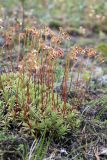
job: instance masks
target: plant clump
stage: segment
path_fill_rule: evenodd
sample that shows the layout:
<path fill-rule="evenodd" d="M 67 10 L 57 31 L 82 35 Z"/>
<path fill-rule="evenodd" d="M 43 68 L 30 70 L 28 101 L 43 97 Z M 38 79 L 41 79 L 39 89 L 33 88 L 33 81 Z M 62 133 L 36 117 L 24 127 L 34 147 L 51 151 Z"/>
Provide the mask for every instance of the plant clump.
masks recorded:
<path fill-rule="evenodd" d="M 0 90 L 1 94 L 0 98 L 1 112 L 1 121 L 3 126 L 9 127 L 13 128 L 19 126 L 19 128 L 27 130 L 34 135 L 41 132 L 42 130 L 46 129 L 48 133 L 54 133 L 55 137 L 56 135 L 62 136 L 66 134 L 69 130 L 75 129 L 79 127 L 81 120 L 79 117 L 79 110 L 81 106 L 85 99 L 85 95 L 88 89 L 92 76 L 94 65 L 96 64 L 96 60 L 103 62 L 103 58 L 97 54 L 93 48 L 84 48 L 78 47 L 68 48 L 66 52 L 63 50 L 62 45 L 65 39 L 69 42 L 70 38 L 69 36 L 61 27 L 59 34 L 57 34 L 47 27 L 42 28 L 38 27 L 25 28 L 24 31 L 21 31 L 21 26 L 16 24 L 12 27 L 11 27 L 9 31 L 3 33 L 5 39 L 5 43 L 2 48 L 2 53 L 7 60 L 8 60 L 6 64 L 2 63 L 3 72 L 0 76 Z M 61 76 L 58 77 L 58 81 L 61 81 L 60 86 L 60 93 L 55 92 L 55 83 L 57 83 L 58 68 L 61 66 L 62 70 Z M 88 64 L 88 60 L 92 60 L 92 65 L 91 68 Z M 17 52 L 17 55 L 14 55 L 14 52 Z M 68 98 L 68 97 L 70 97 L 70 102 Z M 73 93 L 73 96 L 70 95 Z"/>

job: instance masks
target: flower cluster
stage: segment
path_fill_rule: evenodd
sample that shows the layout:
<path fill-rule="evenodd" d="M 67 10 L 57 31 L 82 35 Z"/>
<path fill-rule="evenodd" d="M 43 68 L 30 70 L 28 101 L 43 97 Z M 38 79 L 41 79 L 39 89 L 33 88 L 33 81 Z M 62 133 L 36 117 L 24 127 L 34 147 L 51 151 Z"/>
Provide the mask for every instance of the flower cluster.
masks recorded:
<path fill-rule="evenodd" d="M 64 56 L 64 52 L 63 49 L 59 48 L 56 50 L 54 50 L 53 47 L 48 57 L 49 60 L 52 60 L 57 58 L 62 57 Z"/>
<path fill-rule="evenodd" d="M 79 55 L 80 57 L 82 55 L 90 58 L 96 56 L 97 53 L 96 52 L 93 48 L 85 48 L 77 47 L 77 46 L 72 49 L 71 59 L 73 60 L 77 60 Z"/>

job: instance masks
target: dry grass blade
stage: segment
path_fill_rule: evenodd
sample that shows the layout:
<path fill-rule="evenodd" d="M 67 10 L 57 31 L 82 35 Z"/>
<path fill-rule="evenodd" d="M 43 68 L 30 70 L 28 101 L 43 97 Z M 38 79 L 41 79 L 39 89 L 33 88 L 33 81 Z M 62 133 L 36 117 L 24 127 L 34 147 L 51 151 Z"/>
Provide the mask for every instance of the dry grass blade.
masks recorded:
<path fill-rule="evenodd" d="M 98 152 L 98 146 L 97 149 L 94 149 L 94 152 L 96 160 L 100 160 L 100 158 Z"/>

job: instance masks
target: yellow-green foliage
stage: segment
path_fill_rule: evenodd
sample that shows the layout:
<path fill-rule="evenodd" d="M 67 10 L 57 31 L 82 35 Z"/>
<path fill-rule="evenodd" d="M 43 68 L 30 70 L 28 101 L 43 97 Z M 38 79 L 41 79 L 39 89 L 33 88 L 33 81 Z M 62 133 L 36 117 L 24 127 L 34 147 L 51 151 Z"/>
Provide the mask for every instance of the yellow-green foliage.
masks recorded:
<path fill-rule="evenodd" d="M 100 43 L 97 47 L 98 52 L 101 52 L 104 57 L 107 58 L 107 44 L 103 43 L 101 45 Z"/>
<path fill-rule="evenodd" d="M 21 122 L 23 127 L 23 128 L 27 129 L 35 134 L 37 133 L 35 132 L 41 132 L 45 130 L 45 129 L 50 133 L 55 133 L 52 135 L 57 136 L 62 136 L 66 134 L 69 128 L 70 129 L 76 129 L 80 124 L 80 120 L 78 117 L 78 112 L 74 110 L 72 113 L 71 108 L 71 106 L 67 102 L 66 107 L 66 111 L 65 115 L 62 111 L 63 107 L 63 102 L 59 96 L 59 103 L 58 107 L 56 103 L 55 107 L 56 106 L 55 110 L 53 109 L 52 100 L 52 94 L 50 90 L 44 85 L 42 88 L 40 84 L 38 84 L 34 85 L 34 83 L 32 79 L 31 79 L 26 75 L 21 75 L 20 77 L 20 73 L 9 73 L 7 76 L 5 73 L 1 75 L 1 89 L 2 97 L 0 101 L 1 108 L 0 109 L 2 114 L 2 118 L 7 116 L 6 121 L 6 123 L 9 127 L 10 120 L 17 123 Z M 47 91 L 50 92 L 50 97 L 45 105 L 42 104 L 42 95 L 44 95 L 43 99 L 44 99 L 46 98 L 45 94 Z M 3 115 L 6 105 L 8 106 L 6 115 Z M 57 100 L 57 95 L 58 94 L 54 93 L 55 104 Z M 30 102 L 28 102 L 28 97 L 30 98 Z M 28 89 L 28 83 L 29 85 L 29 92 Z"/>

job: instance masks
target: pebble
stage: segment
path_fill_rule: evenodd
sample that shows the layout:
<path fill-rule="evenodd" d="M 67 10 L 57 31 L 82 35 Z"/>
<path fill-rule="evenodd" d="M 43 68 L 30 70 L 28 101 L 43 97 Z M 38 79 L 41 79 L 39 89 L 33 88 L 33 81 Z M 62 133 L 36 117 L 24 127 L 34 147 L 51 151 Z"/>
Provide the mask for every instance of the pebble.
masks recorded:
<path fill-rule="evenodd" d="M 100 83 L 102 85 L 107 85 L 107 75 L 104 75 L 98 79 L 98 83 Z"/>
<path fill-rule="evenodd" d="M 4 45 L 5 41 L 5 40 L 1 35 L 0 38 L 0 47 L 2 47 Z"/>

